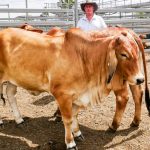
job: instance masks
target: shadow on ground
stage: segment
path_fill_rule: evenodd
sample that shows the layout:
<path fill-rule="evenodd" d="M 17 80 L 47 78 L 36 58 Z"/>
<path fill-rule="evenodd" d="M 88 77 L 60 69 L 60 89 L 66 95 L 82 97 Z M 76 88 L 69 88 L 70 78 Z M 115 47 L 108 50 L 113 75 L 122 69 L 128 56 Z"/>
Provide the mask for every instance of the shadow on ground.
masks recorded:
<path fill-rule="evenodd" d="M 44 96 L 41 98 L 32 103 L 34 105 L 38 106 L 42 106 L 46 105 L 55 100 L 55 98 L 51 95 L 46 95 L 48 96 Z"/>
<path fill-rule="evenodd" d="M 18 127 L 14 121 L 12 121 L 4 120 L 5 124 L 3 129 L 1 129 L 1 134 L 2 132 L 3 136 L 0 135 L 0 149 L 5 150 L 7 150 L 8 146 L 12 148 L 8 150 L 13 150 L 19 149 L 24 150 L 65 150 L 64 135 L 64 127 L 62 123 L 63 122 L 56 123 L 55 121 L 51 120 L 50 121 L 48 117 L 42 117 L 38 118 L 28 118 L 23 126 Z M 80 128 L 85 138 L 86 139 L 82 142 L 77 143 L 78 149 L 81 150 L 102 150 L 106 149 L 105 146 L 106 145 L 112 141 L 115 136 L 119 136 L 120 135 L 125 136 L 134 131 L 136 129 L 134 128 L 129 128 L 124 130 L 120 130 L 114 133 L 111 133 L 107 131 L 101 130 L 94 130 L 85 126 L 80 125 Z M 128 138 L 120 142 L 124 142 L 133 139 L 138 136 L 142 135 L 141 131 L 137 131 L 137 132 Z M 35 144 L 40 145 L 38 146 L 33 148 L 29 146 L 26 142 L 26 140 L 28 140 Z M 112 148 L 116 146 L 116 145 L 121 143 L 117 143 L 114 145 L 112 145 L 106 148 Z"/>

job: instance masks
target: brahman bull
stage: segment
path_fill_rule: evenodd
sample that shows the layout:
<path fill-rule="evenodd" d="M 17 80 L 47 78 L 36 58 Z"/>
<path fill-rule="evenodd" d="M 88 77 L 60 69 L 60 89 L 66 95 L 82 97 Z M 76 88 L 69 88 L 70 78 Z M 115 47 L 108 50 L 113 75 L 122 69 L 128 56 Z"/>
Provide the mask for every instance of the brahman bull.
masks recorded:
<path fill-rule="evenodd" d="M 99 38 L 97 37 L 103 37 L 107 36 L 118 35 L 122 32 L 130 33 L 133 37 L 137 43 L 139 47 L 141 53 L 139 54 L 142 55 L 142 61 L 140 57 L 139 62 L 139 63 L 143 62 L 144 73 L 145 77 L 145 100 L 147 109 L 150 116 L 150 104 L 149 91 L 148 86 L 147 71 L 145 57 L 143 42 L 142 43 L 141 37 L 140 37 L 132 30 L 127 28 L 119 27 L 111 27 L 104 30 L 100 32 L 95 32 L 95 31 L 91 33 L 91 37 L 92 36 Z M 131 85 L 130 83 L 130 88 L 132 93 L 135 104 L 135 110 L 134 119 L 131 125 L 136 126 L 138 126 L 140 122 L 141 118 L 141 106 L 143 93 L 142 86 L 140 85 Z"/>
<path fill-rule="evenodd" d="M 13 114 L 13 115 L 15 118 L 15 120 L 18 125 L 24 122 L 24 119 L 23 119 L 19 110 L 17 104 L 15 96 L 17 91 L 17 87 L 15 85 L 15 87 L 9 82 L 8 81 L 3 83 L 0 86 L 0 94 L 2 101 L 3 99 L 4 106 L 5 104 L 5 100 L 3 92 L 3 87 L 5 84 L 6 88 L 6 95 L 8 99 L 8 101 L 11 107 Z M 22 25 L 19 28 L 26 30 L 26 31 L 30 31 L 39 33 L 43 33 L 43 34 L 43 35 L 47 35 L 52 37 L 53 36 L 64 36 L 64 32 L 65 33 L 62 29 L 58 27 L 54 27 L 52 28 L 47 32 L 44 33 L 42 32 L 44 31 L 38 28 L 36 28 L 26 23 Z M 35 96 L 39 95 L 40 93 L 41 92 L 35 91 L 30 91 L 28 90 L 29 93 Z M 3 121 L 0 117 L 0 125 L 3 125 Z M 8 93 L 10 93 L 11 91 L 11 98 L 8 97 Z M 12 85 L 13 86 L 13 90 L 10 89 L 12 89 Z M 39 34 L 38 36 L 40 36 Z"/>
<path fill-rule="evenodd" d="M 128 32 L 132 34 L 132 35 L 135 39 L 138 44 L 141 51 L 143 57 L 143 61 L 145 74 L 145 86 L 146 94 L 145 98 L 147 106 L 149 106 L 149 96 L 147 90 L 148 92 L 147 78 L 147 74 L 145 60 L 144 50 L 142 46 L 142 42 L 138 36 L 131 30 L 126 28 L 118 27 L 111 27 L 106 29 L 101 31 L 102 32 L 96 31 L 88 33 L 93 37 L 98 38 L 121 34 L 121 32 Z M 135 111 L 134 118 L 131 124 L 131 126 L 139 126 L 139 125 L 141 118 L 141 105 L 143 93 L 143 89 L 142 91 L 141 85 L 130 85 L 130 87 L 133 97 L 135 104 Z M 57 36 L 64 35 L 65 33 L 64 31 L 57 27 L 54 27 L 46 33 L 43 33 L 51 36 Z M 19 114 L 14 116 L 22 116 L 20 115 L 18 108 L 17 110 L 17 105 L 14 101 L 12 105 L 10 100 L 9 102 L 11 107 L 13 111 L 13 112 L 17 112 L 14 114 Z M 28 31 L 38 31 L 38 29 L 31 26 L 27 24 L 25 24 L 20 27 Z M 55 114 L 56 118 L 56 120 L 60 120 L 61 119 L 60 112 L 58 109 Z M 16 118 L 17 125 L 18 124 L 23 122 L 23 119 L 19 119 L 19 122 L 17 118 L 18 117 L 14 117 Z M 29 93 L 36 95 L 40 93 L 38 92 L 33 92 L 33 91 Z M 121 114 L 120 113 L 119 111 L 116 111 L 116 114 Z M 1 98 L 4 99 L 3 96 L 3 94 L 1 94 Z M 9 91 L 9 87 L 7 87 L 7 90 Z M 7 86 L 10 84 L 11 83 L 7 83 Z M 149 111 L 150 111 L 148 107 L 147 107 Z M 140 59 L 139 62 L 140 64 Z M 1 122 L 2 124 L 2 119 Z M 115 130 L 117 129 L 112 129 Z M 114 115 L 116 116 L 118 115 Z"/>
<path fill-rule="evenodd" d="M 141 53 L 139 54 L 142 55 L 142 60 L 141 59 L 141 57 L 139 57 L 139 64 L 142 63 L 141 61 L 144 61 L 143 62 L 144 73 L 145 75 L 145 100 L 147 108 L 150 115 L 150 103 L 149 92 L 147 78 L 147 71 L 145 58 L 144 49 L 141 38 L 139 38 L 137 34 L 130 29 L 121 27 L 110 27 L 100 31 L 93 31 L 88 32 L 91 36 L 95 38 L 99 38 L 106 37 L 114 35 L 119 35 L 123 32 L 126 33 L 130 33 L 130 37 L 132 34 L 132 36 L 137 43 L 139 47 Z M 142 86 L 140 85 L 131 85 L 130 83 L 131 94 L 132 92 L 134 102 L 135 104 L 135 109 L 134 118 L 131 124 L 131 126 L 135 126 L 135 127 L 139 126 L 139 124 L 141 120 L 141 108 L 143 93 Z M 116 107 L 116 110 L 114 120 L 116 120 L 120 121 L 116 118 L 122 118 L 118 116 L 122 116 L 123 111 L 121 108 L 120 111 L 118 107 L 117 106 L 120 104 L 117 104 L 119 101 L 116 94 Z M 60 121 L 61 119 L 61 115 L 59 109 L 55 112 L 54 116 L 56 117 L 56 120 Z M 113 126 L 109 127 L 115 131 L 119 126 L 119 123 L 114 123 L 117 124 L 115 128 Z M 122 89 L 126 88 L 127 91 L 127 87 L 126 82 L 124 86 L 122 86 Z M 123 76 L 117 76 L 119 77 L 118 80 L 122 80 L 123 78 Z M 128 91 L 126 94 L 126 99 L 128 99 Z M 125 108 L 125 104 L 124 106 L 123 110 Z M 112 124 L 114 124 L 113 122 Z"/>
<path fill-rule="evenodd" d="M 107 96 L 112 89 L 115 93 L 118 99 L 117 106 L 117 110 L 121 115 L 118 114 L 116 120 L 113 121 L 112 128 L 117 128 L 120 122 L 128 98 L 126 97 L 127 93 L 126 88 L 124 90 L 121 86 L 126 87 L 127 82 L 132 85 L 137 85 L 144 82 L 144 78 L 138 60 L 140 56 L 139 48 L 136 42 L 130 33 L 125 33 L 120 35 L 101 38 L 95 38 L 84 32 L 78 29 L 70 29 L 65 34 L 65 39 L 63 36 L 49 37 L 36 33 L 21 31 L 21 29 L 8 28 L 1 31 L 0 34 L 0 75 L 1 83 L 8 80 L 12 86 L 10 92 L 8 95 L 9 99 L 13 98 L 11 94 L 14 92 L 13 87 L 20 86 L 28 90 L 35 91 L 52 93 L 55 97 L 62 115 L 65 129 L 65 142 L 68 149 L 77 149 L 73 136 L 75 137 L 82 138 L 82 135 L 78 125 L 77 117 L 78 111 L 82 108 L 99 103 L 103 97 Z M 117 80 L 119 76 L 122 76 L 121 80 Z"/>

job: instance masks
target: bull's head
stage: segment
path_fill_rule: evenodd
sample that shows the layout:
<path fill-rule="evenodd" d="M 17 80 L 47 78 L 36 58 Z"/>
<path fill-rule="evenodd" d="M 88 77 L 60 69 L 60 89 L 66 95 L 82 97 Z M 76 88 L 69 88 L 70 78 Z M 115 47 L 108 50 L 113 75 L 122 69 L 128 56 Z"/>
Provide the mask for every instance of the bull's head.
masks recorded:
<path fill-rule="evenodd" d="M 140 54 L 138 45 L 137 44 L 133 37 L 130 34 L 124 33 L 117 37 L 115 37 L 115 38 L 111 44 L 110 48 L 110 57 L 109 64 L 112 64 L 108 66 L 109 70 L 109 74 L 110 78 L 112 78 L 112 76 L 116 69 L 117 69 L 117 71 L 123 78 L 125 80 L 129 82 L 129 84 L 135 85 L 136 84 L 140 84 L 144 82 L 144 77 L 141 71 L 141 67 L 139 61 Z M 109 83 L 111 79 L 109 79 L 108 77 L 108 83 Z M 119 62 L 117 63 L 114 62 Z"/>

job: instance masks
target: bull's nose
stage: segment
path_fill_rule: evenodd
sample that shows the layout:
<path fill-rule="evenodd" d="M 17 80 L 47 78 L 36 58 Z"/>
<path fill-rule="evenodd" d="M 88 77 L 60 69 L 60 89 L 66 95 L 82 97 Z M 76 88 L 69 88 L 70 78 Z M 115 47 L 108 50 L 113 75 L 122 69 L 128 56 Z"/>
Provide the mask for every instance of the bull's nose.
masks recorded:
<path fill-rule="evenodd" d="M 138 85 L 144 82 L 144 78 L 138 78 L 137 81 L 137 85 Z"/>

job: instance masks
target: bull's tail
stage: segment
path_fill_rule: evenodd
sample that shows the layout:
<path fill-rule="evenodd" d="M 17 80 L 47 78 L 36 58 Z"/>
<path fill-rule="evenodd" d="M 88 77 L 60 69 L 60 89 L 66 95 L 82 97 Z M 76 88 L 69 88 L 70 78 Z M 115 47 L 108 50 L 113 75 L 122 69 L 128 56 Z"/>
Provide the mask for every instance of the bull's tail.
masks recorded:
<path fill-rule="evenodd" d="M 3 102 L 3 105 L 6 105 L 6 101 L 3 95 L 3 93 L 1 93 L 0 97 Z"/>
<path fill-rule="evenodd" d="M 150 102 L 149 89 L 147 87 L 145 90 L 145 101 L 147 109 L 149 113 L 149 117 L 150 115 Z"/>
<path fill-rule="evenodd" d="M 131 34 L 133 35 L 137 43 L 142 54 L 143 65 L 144 69 L 145 79 L 145 101 L 147 109 L 149 113 L 150 116 L 150 98 L 148 86 L 148 79 L 147 74 L 146 61 L 145 56 L 144 47 L 141 40 L 136 34 L 132 32 Z"/>

